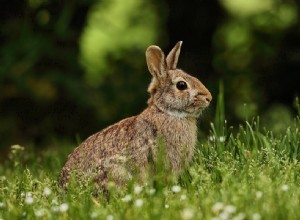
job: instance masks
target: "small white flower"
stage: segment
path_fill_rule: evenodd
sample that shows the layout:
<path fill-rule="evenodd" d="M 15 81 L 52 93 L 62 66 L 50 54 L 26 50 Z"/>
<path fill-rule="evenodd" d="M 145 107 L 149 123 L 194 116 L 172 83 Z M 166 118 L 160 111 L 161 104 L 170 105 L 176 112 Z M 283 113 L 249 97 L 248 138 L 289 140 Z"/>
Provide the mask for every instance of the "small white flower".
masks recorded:
<path fill-rule="evenodd" d="M 16 145 L 12 145 L 11 148 L 13 150 L 24 150 L 24 147 L 17 144 Z"/>
<path fill-rule="evenodd" d="M 106 218 L 106 220 L 114 220 L 114 219 L 113 215 L 108 215 Z"/>
<path fill-rule="evenodd" d="M 134 204 L 135 204 L 136 207 L 142 207 L 144 202 L 142 199 L 137 199 Z"/>
<path fill-rule="evenodd" d="M 51 204 L 54 205 L 58 205 L 58 203 L 57 199 L 52 199 Z"/>
<path fill-rule="evenodd" d="M 52 206 L 51 210 L 54 212 L 59 212 L 60 211 L 60 207 L 56 205 L 54 206 Z"/>
<path fill-rule="evenodd" d="M 45 187 L 43 191 L 43 193 L 46 197 L 47 196 L 51 195 L 51 191 L 52 192 L 50 188 L 49 187 Z"/>
<path fill-rule="evenodd" d="M 169 205 L 167 204 L 165 204 L 165 208 L 168 209 L 169 207 Z"/>
<path fill-rule="evenodd" d="M 181 187 L 177 185 L 173 186 L 172 187 L 172 191 L 175 193 L 179 193 L 181 191 Z"/>
<path fill-rule="evenodd" d="M 286 192 L 287 191 L 289 190 L 289 186 L 286 184 L 285 184 L 281 186 L 281 190 Z"/>
<path fill-rule="evenodd" d="M 155 194 L 156 190 L 157 189 L 151 188 L 149 191 L 149 195 L 151 195 Z"/>
<path fill-rule="evenodd" d="M 221 211 L 222 209 L 223 211 L 224 205 L 222 202 L 219 202 L 215 203 L 212 207 L 212 211 L 215 213 L 217 213 Z"/>
<path fill-rule="evenodd" d="M 62 203 L 59 207 L 59 211 L 61 212 L 65 212 L 69 209 L 69 205 L 66 203 Z"/>
<path fill-rule="evenodd" d="M 31 192 L 27 192 L 25 195 L 25 203 L 29 205 L 33 204 L 34 200 L 33 196 L 32 198 L 32 193 Z"/>
<path fill-rule="evenodd" d="M 216 141 L 215 140 L 215 136 L 209 136 L 209 140 L 212 142 Z"/>
<path fill-rule="evenodd" d="M 225 136 L 220 136 L 219 139 L 220 142 L 224 142 L 225 140 Z"/>
<path fill-rule="evenodd" d="M 232 218 L 232 220 L 242 220 L 246 219 L 246 214 L 244 213 L 239 213 L 239 214 Z"/>
<path fill-rule="evenodd" d="M 129 195 L 127 195 L 121 199 L 123 202 L 130 202 L 132 200 L 132 196 L 128 194 Z"/>
<path fill-rule="evenodd" d="M 231 205 L 227 205 L 224 207 L 224 211 L 231 214 L 234 213 L 235 213 L 237 208 L 235 206 Z"/>
<path fill-rule="evenodd" d="M 36 217 L 42 217 L 46 214 L 44 209 L 38 209 L 40 210 L 35 210 L 34 213 Z"/>
<path fill-rule="evenodd" d="M 179 214 L 181 214 L 181 218 L 184 220 L 188 220 L 193 219 L 195 215 L 195 211 L 193 209 L 189 208 L 184 208 L 186 209 L 183 209 L 181 213 Z"/>
<path fill-rule="evenodd" d="M 137 184 L 134 188 L 134 193 L 137 195 L 142 191 L 142 187 L 138 185 Z"/>
<path fill-rule="evenodd" d="M 92 219 L 94 219 L 98 218 L 98 214 L 99 215 L 97 212 L 93 211 L 90 215 Z"/>
<path fill-rule="evenodd" d="M 255 213 L 252 215 L 252 219 L 255 220 L 260 220 L 261 219 L 261 215 L 259 213 Z"/>
<path fill-rule="evenodd" d="M 219 218 L 222 220 L 227 220 L 231 219 L 231 214 L 227 212 L 224 211 L 219 214 Z"/>
<path fill-rule="evenodd" d="M 256 199 L 258 199 L 262 198 L 263 194 L 263 192 L 259 191 L 257 191 L 256 194 Z"/>
<path fill-rule="evenodd" d="M 21 197 L 25 197 L 25 193 L 23 191 L 20 195 Z"/>
<path fill-rule="evenodd" d="M 4 208 L 6 205 L 4 202 L 0 202 L 0 208 Z"/>
<path fill-rule="evenodd" d="M 184 194 L 183 193 L 180 197 L 180 201 L 181 199 L 182 201 L 187 199 L 187 196 Z"/>
<path fill-rule="evenodd" d="M 28 195 L 25 199 L 25 203 L 29 205 L 33 204 L 34 200 L 33 197 L 29 196 Z"/>

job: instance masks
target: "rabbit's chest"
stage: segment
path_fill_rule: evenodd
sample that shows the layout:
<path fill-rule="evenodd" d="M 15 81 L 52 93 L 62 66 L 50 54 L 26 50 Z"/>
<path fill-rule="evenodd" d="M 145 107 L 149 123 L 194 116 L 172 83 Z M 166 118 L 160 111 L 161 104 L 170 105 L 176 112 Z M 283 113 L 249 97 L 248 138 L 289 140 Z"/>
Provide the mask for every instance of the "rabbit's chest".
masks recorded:
<path fill-rule="evenodd" d="M 193 155 L 196 143 L 197 137 L 197 130 L 196 123 L 192 121 L 184 120 L 186 121 L 181 121 L 168 124 L 169 125 L 161 128 L 162 136 L 166 151 L 166 156 L 171 168 L 175 172 L 180 172 L 184 166 L 188 164 L 191 160 Z"/>

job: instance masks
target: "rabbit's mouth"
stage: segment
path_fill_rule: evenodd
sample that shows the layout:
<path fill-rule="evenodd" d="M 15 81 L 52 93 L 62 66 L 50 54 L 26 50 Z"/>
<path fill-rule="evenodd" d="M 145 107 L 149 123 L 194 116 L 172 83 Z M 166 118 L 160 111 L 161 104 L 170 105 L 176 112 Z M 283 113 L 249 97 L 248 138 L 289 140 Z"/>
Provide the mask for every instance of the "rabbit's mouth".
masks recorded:
<path fill-rule="evenodd" d="M 186 109 L 187 112 L 191 115 L 195 117 L 199 117 L 204 109 L 205 109 L 209 106 L 209 102 L 203 101 L 205 100 L 197 99 L 195 98 Z"/>
<path fill-rule="evenodd" d="M 210 103 L 208 101 L 199 99 L 200 98 L 194 98 L 194 99 L 191 105 L 192 107 L 196 108 L 196 110 L 198 109 L 203 110 L 208 107 Z"/>
<path fill-rule="evenodd" d="M 186 112 L 188 112 L 188 115 L 195 117 L 199 117 L 200 116 L 202 112 L 207 106 L 203 106 L 202 104 L 196 103 L 193 102 L 193 103 L 188 106 L 188 108 L 186 108 Z"/>

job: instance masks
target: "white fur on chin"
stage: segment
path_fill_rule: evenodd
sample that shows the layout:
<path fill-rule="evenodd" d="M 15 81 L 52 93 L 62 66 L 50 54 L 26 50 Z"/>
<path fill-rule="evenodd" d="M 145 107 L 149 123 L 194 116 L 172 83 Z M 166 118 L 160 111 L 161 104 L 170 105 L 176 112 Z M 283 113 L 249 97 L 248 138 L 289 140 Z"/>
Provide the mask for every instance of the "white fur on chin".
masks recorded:
<path fill-rule="evenodd" d="M 165 111 L 168 112 L 166 113 L 172 116 L 174 116 L 180 118 L 184 118 L 188 116 L 189 115 L 185 112 L 181 112 L 176 110 L 169 110 Z"/>
<path fill-rule="evenodd" d="M 202 111 L 200 111 L 192 113 L 183 112 L 176 110 L 166 110 L 166 113 L 172 116 L 180 118 L 190 117 L 194 117 L 197 118 L 201 115 Z"/>

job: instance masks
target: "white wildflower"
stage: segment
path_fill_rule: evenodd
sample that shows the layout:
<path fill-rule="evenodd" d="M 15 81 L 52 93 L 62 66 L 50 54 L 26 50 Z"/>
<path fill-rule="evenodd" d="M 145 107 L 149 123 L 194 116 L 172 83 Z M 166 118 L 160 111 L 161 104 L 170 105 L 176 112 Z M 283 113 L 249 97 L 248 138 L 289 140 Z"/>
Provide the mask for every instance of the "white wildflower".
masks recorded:
<path fill-rule="evenodd" d="M 56 205 L 54 206 L 52 206 L 51 210 L 54 212 L 59 212 L 60 211 L 60 207 Z"/>
<path fill-rule="evenodd" d="M 17 145 L 12 145 L 11 147 L 12 153 L 15 153 L 19 151 L 23 151 L 24 149 L 24 147 L 20 145 L 16 144 Z"/>
<path fill-rule="evenodd" d="M 6 205 L 4 202 L 0 202 L 0 208 L 4 208 Z"/>
<path fill-rule="evenodd" d="M 222 220 L 227 220 L 231 219 L 231 214 L 225 211 L 224 211 L 219 214 L 219 218 Z"/>
<path fill-rule="evenodd" d="M 142 199 L 137 199 L 134 204 L 135 204 L 136 207 L 142 207 L 144 202 Z"/>
<path fill-rule="evenodd" d="M 98 213 L 94 211 L 90 214 L 91 219 L 95 219 L 98 218 Z"/>
<path fill-rule="evenodd" d="M 151 195 L 155 194 L 156 190 L 157 189 L 151 188 L 149 191 L 149 195 Z"/>
<path fill-rule="evenodd" d="M 25 203 L 29 205 L 33 204 L 34 200 L 32 196 L 26 196 L 25 201 Z"/>
<path fill-rule="evenodd" d="M 237 208 L 235 206 L 231 205 L 227 205 L 224 207 L 224 211 L 231 214 L 234 213 L 235 213 Z"/>
<path fill-rule="evenodd" d="M 261 219 L 261 215 L 259 213 L 255 213 L 252 215 L 252 219 L 255 220 L 260 220 Z"/>
<path fill-rule="evenodd" d="M 121 199 L 123 202 L 130 202 L 132 200 L 132 196 L 128 194 L 129 195 L 127 195 Z"/>
<path fill-rule="evenodd" d="M 244 213 L 239 213 L 239 214 L 232 218 L 232 220 L 242 220 L 246 219 L 246 214 Z"/>
<path fill-rule="evenodd" d="M 209 140 L 212 142 L 216 141 L 215 140 L 215 136 L 209 136 Z"/>
<path fill-rule="evenodd" d="M 46 197 L 47 196 L 51 195 L 51 191 L 52 192 L 50 188 L 49 187 L 45 187 L 43 191 L 43 193 Z"/>
<path fill-rule="evenodd" d="M 59 207 L 59 211 L 61 212 L 65 212 L 69 209 L 69 205 L 66 203 L 62 203 Z"/>
<path fill-rule="evenodd" d="M 35 210 L 34 213 L 36 217 L 43 217 L 46 213 L 44 209 L 37 209 L 39 210 Z"/>
<path fill-rule="evenodd" d="M 219 139 L 220 142 L 224 142 L 225 140 L 225 136 L 220 136 Z"/>
<path fill-rule="evenodd" d="M 172 191 L 175 193 L 179 193 L 181 191 L 181 187 L 177 185 L 173 185 L 175 186 L 172 186 Z"/>
<path fill-rule="evenodd" d="M 258 199 L 262 198 L 263 194 L 263 192 L 259 191 L 257 191 L 256 194 L 256 199 Z"/>
<path fill-rule="evenodd" d="M 169 207 L 169 205 L 167 204 L 165 204 L 165 208 L 168 209 Z"/>
<path fill-rule="evenodd" d="M 114 220 L 114 219 L 113 215 L 108 215 L 106 218 L 106 220 Z"/>
<path fill-rule="evenodd" d="M 142 187 L 138 185 L 137 184 L 134 188 L 134 193 L 137 195 L 142 191 Z"/>
<path fill-rule="evenodd" d="M 212 211 L 215 213 L 217 213 L 221 211 L 222 209 L 223 211 L 224 205 L 222 202 L 219 202 L 215 203 L 212 207 Z"/>
<path fill-rule="evenodd" d="M 51 204 L 54 205 L 58 205 L 58 203 L 57 199 L 52 199 Z"/>
<path fill-rule="evenodd" d="M 286 184 L 285 184 L 281 186 L 281 190 L 286 192 L 287 191 L 289 190 L 289 186 Z"/>
<path fill-rule="evenodd" d="M 99 214 L 97 212 L 93 211 L 90 215 L 92 219 L 94 219 L 98 218 Z"/>
<path fill-rule="evenodd" d="M 181 199 L 182 201 L 187 199 L 187 196 L 184 194 L 183 193 L 180 197 L 180 201 Z"/>
<path fill-rule="evenodd" d="M 184 209 L 183 209 L 181 213 L 179 214 L 181 214 L 181 218 L 184 220 L 189 220 L 194 218 L 195 214 L 195 213 L 194 209 L 190 208 L 186 208 Z"/>

